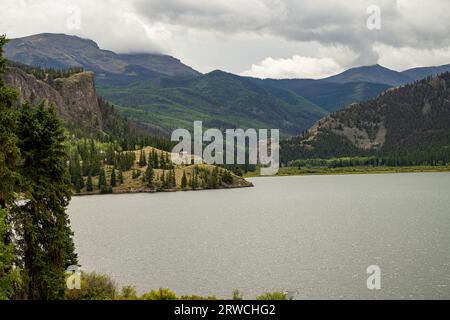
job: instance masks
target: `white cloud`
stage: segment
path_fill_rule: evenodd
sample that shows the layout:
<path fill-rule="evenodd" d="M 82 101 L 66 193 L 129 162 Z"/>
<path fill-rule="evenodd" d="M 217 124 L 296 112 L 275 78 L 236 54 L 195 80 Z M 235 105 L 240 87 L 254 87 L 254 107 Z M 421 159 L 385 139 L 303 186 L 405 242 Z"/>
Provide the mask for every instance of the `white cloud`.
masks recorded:
<path fill-rule="evenodd" d="M 122 53 L 129 52 L 147 52 L 164 51 L 171 38 L 171 33 L 165 26 L 157 21 L 152 23 L 145 21 L 135 13 L 133 3 L 117 0 L 92 1 L 88 0 L 35 0 L 31 1 L 25 0 L 2 0 L 2 9 L 0 13 L 0 33 L 6 33 L 9 38 L 21 37 L 44 32 L 59 33 L 64 33 L 92 39 L 98 43 L 100 47 Z M 77 8 L 80 15 L 80 28 L 73 29 L 68 22 L 72 15 L 71 9 Z"/>
<path fill-rule="evenodd" d="M 411 68 L 425 66 L 437 66 L 446 64 L 450 64 L 450 44 L 448 47 L 439 49 L 424 49 L 407 47 L 397 48 L 383 44 L 376 44 L 373 49 L 380 53 L 380 58 L 379 63 L 386 67 L 400 71 Z"/>
<path fill-rule="evenodd" d="M 273 78 L 277 79 L 284 78 L 313 78 L 315 79 L 330 76 L 343 71 L 343 69 L 337 62 L 330 58 L 303 57 L 295 54 L 292 58 L 284 59 L 276 59 L 269 57 L 266 58 L 258 64 L 253 64 L 250 70 L 244 71 L 241 75 L 263 78 Z"/>

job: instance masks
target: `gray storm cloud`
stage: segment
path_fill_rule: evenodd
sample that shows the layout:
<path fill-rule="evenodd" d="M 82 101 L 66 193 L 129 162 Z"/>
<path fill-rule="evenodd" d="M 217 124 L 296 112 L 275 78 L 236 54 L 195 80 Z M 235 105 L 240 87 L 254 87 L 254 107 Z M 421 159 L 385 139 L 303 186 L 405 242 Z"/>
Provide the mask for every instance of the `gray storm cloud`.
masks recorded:
<path fill-rule="evenodd" d="M 120 52 L 155 52 L 168 53 L 181 58 L 202 71 L 215 68 L 223 68 L 235 72 L 252 72 L 247 69 L 253 64 L 259 71 L 263 66 L 272 69 L 282 63 L 285 70 L 287 62 L 296 63 L 306 61 L 326 64 L 310 69 L 323 71 L 325 66 L 336 66 L 327 59 L 332 59 L 343 68 L 382 62 L 396 69 L 422 64 L 450 63 L 450 16 L 448 0 L 362 0 L 358 1 L 338 0 L 208 0 L 130 0 L 125 2 L 117 0 L 90 1 L 86 0 L 67 1 L 36 0 L 32 1 L 3 0 L 0 15 L 0 32 L 14 37 L 43 32 L 62 32 L 91 38 L 99 43 L 102 47 Z M 67 7 L 76 5 L 81 9 L 82 27 L 77 30 L 67 30 Z M 369 30 L 366 24 L 368 17 L 367 8 L 372 5 L 379 6 L 381 14 L 381 29 Z M 230 55 L 234 58 L 217 57 L 218 52 Z M 295 65 L 300 77 L 303 66 Z M 407 61 L 399 56 L 400 51 L 402 56 L 410 57 Z M 269 67 L 269 60 L 275 64 Z M 239 48 L 239 56 L 235 51 Z"/>
<path fill-rule="evenodd" d="M 357 62 L 362 64 L 377 63 L 380 54 L 375 50 L 374 45 L 380 43 L 395 47 L 443 48 L 448 47 L 450 38 L 450 19 L 448 1 L 442 0 L 426 1 L 410 0 L 404 1 L 382 0 L 355 1 L 339 0 L 328 1 L 306 0 L 299 1 L 291 0 L 254 0 L 242 1 L 224 0 L 212 1 L 190 0 L 160 0 L 150 1 L 138 0 L 133 4 L 136 12 L 150 21 L 156 20 L 171 24 L 193 28 L 219 31 L 225 33 L 236 33 L 249 32 L 276 35 L 292 41 L 315 41 L 325 45 L 346 45 L 359 55 Z M 369 30 L 366 25 L 367 8 L 372 5 L 378 6 L 381 11 L 381 30 Z"/>

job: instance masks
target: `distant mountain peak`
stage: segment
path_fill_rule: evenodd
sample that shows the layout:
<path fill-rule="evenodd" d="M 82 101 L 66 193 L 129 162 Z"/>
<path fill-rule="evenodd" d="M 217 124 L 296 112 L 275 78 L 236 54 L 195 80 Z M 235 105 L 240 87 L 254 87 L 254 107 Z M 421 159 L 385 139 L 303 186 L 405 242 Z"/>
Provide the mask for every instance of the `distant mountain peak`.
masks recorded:
<path fill-rule="evenodd" d="M 374 65 L 355 67 L 347 70 L 339 74 L 323 79 L 324 80 L 337 83 L 366 82 L 384 84 L 395 87 L 416 81 L 431 75 L 435 75 L 450 71 L 450 64 L 439 66 L 414 68 L 400 72 L 390 69 L 379 64 L 374 64 Z"/>
<path fill-rule="evenodd" d="M 77 36 L 58 33 L 43 33 L 11 40 L 5 47 L 5 55 L 8 59 L 28 65 L 59 69 L 71 67 L 80 67 L 96 72 L 97 80 L 109 85 L 114 84 L 126 84 L 158 76 L 190 77 L 199 75 L 200 73 L 180 62 L 180 60 L 173 57 L 161 54 L 143 53 L 118 54 L 111 51 L 100 49 L 97 43 L 92 40 L 82 38 Z M 129 72 L 131 68 L 133 72 Z"/>
<path fill-rule="evenodd" d="M 10 40 L 12 41 L 21 41 L 27 43 L 37 43 L 43 45 L 43 43 L 51 46 L 58 47 L 70 45 L 71 48 L 76 48 L 81 49 L 87 47 L 91 47 L 96 49 L 100 49 L 98 45 L 95 41 L 74 35 L 69 35 L 61 33 L 42 33 L 20 38 Z"/>

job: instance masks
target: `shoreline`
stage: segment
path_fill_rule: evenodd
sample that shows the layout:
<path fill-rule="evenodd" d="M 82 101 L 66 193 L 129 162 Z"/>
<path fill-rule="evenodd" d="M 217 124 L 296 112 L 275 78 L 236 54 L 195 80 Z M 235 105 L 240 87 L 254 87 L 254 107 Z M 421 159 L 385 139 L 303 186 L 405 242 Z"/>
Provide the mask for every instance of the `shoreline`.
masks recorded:
<path fill-rule="evenodd" d="M 250 188 L 254 187 L 253 183 L 249 182 L 248 181 L 248 185 L 238 185 L 226 187 L 217 188 L 213 189 L 188 189 L 184 190 L 178 189 L 163 190 L 159 191 L 151 190 L 118 190 L 111 193 L 107 193 L 93 192 L 89 193 L 85 192 L 79 193 L 73 193 L 71 197 L 79 197 L 109 195 L 132 194 L 140 194 L 147 193 L 145 194 L 165 193 L 188 192 L 197 192 L 201 191 L 220 190 L 233 189 L 246 188 Z"/>
<path fill-rule="evenodd" d="M 253 178 L 287 177 L 288 176 L 303 176 L 326 175 L 350 175 L 388 174 L 415 173 L 427 173 L 450 172 L 450 165 L 448 166 L 423 166 L 401 167 L 353 167 L 331 168 L 315 168 L 299 169 L 295 167 L 288 167 L 280 168 L 280 171 L 276 175 L 270 176 L 262 176 L 255 173 L 253 174 L 247 174 L 243 176 L 244 179 Z"/>

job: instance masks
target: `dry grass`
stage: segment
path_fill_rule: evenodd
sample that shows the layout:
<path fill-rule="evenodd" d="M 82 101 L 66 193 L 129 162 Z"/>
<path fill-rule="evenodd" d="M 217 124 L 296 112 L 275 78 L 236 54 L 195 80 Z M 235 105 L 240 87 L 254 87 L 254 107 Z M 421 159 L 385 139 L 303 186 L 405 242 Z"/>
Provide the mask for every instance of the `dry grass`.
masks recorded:
<path fill-rule="evenodd" d="M 117 187 L 113 187 L 113 193 L 131 193 L 154 192 L 157 191 L 146 186 L 142 179 L 147 169 L 148 166 L 140 167 L 138 163 L 141 151 L 139 150 L 135 150 L 136 160 L 133 166 L 130 170 L 123 172 L 123 184 L 119 185 L 118 172 L 116 169 Z M 185 172 L 188 180 L 192 177 L 195 167 L 212 171 L 216 166 L 205 164 L 201 164 L 199 165 L 186 165 L 176 166 L 174 167 L 176 182 L 176 188 L 169 190 L 163 190 L 166 191 L 177 191 L 181 190 L 181 183 L 183 172 Z M 233 183 L 228 186 L 223 185 L 221 188 L 228 188 L 249 187 L 253 185 L 244 179 L 233 174 Z M 99 176 L 92 177 L 94 189 L 94 192 L 87 192 L 85 187 L 79 195 L 97 194 L 101 193 L 98 187 Z M 166 176 L 170 170 L 154 169 L 155 176 L 154 180 L 157 184 L 163 172 Z M 151 147 L 145 147 L 144 149 L 147 159 L 149 154 L 154 148 L 160 157 L 162 154 L 167 152 Z M 113 166 L 105 166 L 107 181 L 109 184 Z M 141 170 L 141 176 L 133 180 L 133 170 Z M 200 186 L 198 190 L 202 189 Z"/>

